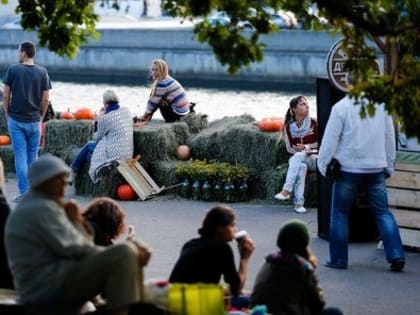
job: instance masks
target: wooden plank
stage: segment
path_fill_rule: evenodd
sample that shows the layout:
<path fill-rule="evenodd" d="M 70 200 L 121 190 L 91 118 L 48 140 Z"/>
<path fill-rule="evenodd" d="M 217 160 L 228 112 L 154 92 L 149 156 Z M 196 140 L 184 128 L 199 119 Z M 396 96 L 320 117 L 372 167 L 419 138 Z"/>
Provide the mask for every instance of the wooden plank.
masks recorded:
<path fill-rule="evenodd" d="M 150 185 L 154 191 L 156 193 L 158 193 L 163 189 L 159 187 L 158 186 L 155 182 L 146 171 L 139 163 L 136 163 L 135 166 L 137 169 L 142 175 Z"/>
<path fill-rule="evenodd" d="M 420 190 L 420 173 L 413 172 L 399 171 L 395 171 L 395 172 L 391 178 L 387 179 L 386 184 L 388 187 L 392 187 L 416 189 Z"/>
<path fill-rule="evenodd" d="M 411 229 L 399 228 L 400 233 L 403 245 L 413 247 L 419 247 L 420 249 L 420 231 Z"/>
<path fill-rule="evenodd" d="M 420 165 L 416 164 L 412 164 L 398 163 L 398 161 L 395 165 L 395 170 L 403 170 L 407 171 L 420 172 Z"/>
<path fill-rule="evenodd" d="M 412 228 L 419 229 L 420 231 L 420 211 L 414 211 L 399 209 L 394 208 L 390 208 L 390 210 L 393 214 L 396 220 L 399 227 Z"/>
<path fill-rule="evenodd" d="M 145 181 L 143 177 L 139 176 L 134 172 L 132 170 L 126 163 L 120 163 L 120 164 L 117 168 L 122 175 L 132 187 L 137 194 L 141 200 L 145 200 L 152 192 L 152 190 L 149 184 Z"/>
<path fill-rule="evenodd" d="M 420 209 L 420 191 L 416 191 L 408 190 L 393 188 L 387 188 L 388 196 L 388 201 L 390 206 L 401 207 L 405 207 L 409 208 Z"/>
<path fill-rule="evenodd" d="M 138 163 L 139 157 L 135 157 L 137 158 L 127 161 L 119 161 L 118 170 L 131 186 L 137 194 L 142 201 L 146 199 L 153 194 L 156 194 L 162 191 L 163 187 L 159 188 L 155 182 L 141 165 Z"/>

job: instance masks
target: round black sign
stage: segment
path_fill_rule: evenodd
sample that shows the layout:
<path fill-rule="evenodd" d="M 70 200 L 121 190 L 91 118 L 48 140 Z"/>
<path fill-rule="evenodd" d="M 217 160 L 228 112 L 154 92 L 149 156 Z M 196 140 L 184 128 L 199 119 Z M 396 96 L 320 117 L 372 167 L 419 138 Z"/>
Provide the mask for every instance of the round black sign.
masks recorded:
<path fill-rule="evenodd" d="M 349 72 L 347 68 L 346 70 L 345 64 L 348 59 L 348 54 L 344 51 L 343 46 L 344 39 L 341 39 L 334 44 L 331 48 L 328 54 L 327 59 L 327 70 L 328 76 L 330 81 L 335 87 L 344 92 L 348 92 L 349 82 Z M 377 75 L 381 74 L 379 63 L 375 60 L 371 64 L 370 62 L 369 67 L 371 67 Z"/>
<path fill-rule="evenodd" d="M 348 59 L 347 53 L 342 49 L 343 45 L 344 39 L 341 39 L 334 44 L 331 48 L 328 54 L 327 61 L 327 71 L 330 82 L 337 88 L 342 91 L 346 92 L 350 91 L 348 89 L 349 82 L 348 81 L 348 72 L 345 68 L 345 63 Z"/>

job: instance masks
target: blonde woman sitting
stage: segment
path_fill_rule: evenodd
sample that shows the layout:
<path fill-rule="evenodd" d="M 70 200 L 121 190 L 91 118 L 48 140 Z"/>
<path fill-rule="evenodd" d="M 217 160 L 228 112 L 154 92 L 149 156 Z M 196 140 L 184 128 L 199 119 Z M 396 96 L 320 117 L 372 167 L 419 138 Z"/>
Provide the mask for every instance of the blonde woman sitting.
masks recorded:
<path fill-rule="evenodd" d="M 135 124 L 135 126 L 140 126 L 150 121 L 155 111 L 159 108 L 160 111 L 163 117 L 166 122 L 172 122 L 177 121 L 186 115 L 190 112 L 190 103 L 187 97 L 184 89 L 180 83 L 169 75 L 169 71 L 167 63 L 161 59 L 156 59 L 152 61 L 151 74 L 153 81 L 151 92 L 144 115 Z"/>

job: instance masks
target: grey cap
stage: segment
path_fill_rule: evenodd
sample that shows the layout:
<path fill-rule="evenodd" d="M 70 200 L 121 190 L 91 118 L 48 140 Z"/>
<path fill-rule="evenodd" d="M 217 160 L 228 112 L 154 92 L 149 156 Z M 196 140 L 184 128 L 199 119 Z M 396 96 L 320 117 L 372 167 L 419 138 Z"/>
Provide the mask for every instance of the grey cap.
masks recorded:
<path fill-rule="evenodd" d="M 34 162 L 33 162 L 29 168 L 27 177 L 31 188 L 37 187 L 37 186 L 54 177 L 60 174 L 66 173 L 70 173 L 71 170 L 64 161 L 57 157 L 53 155 L 49 154 L 43 154 Z"/>

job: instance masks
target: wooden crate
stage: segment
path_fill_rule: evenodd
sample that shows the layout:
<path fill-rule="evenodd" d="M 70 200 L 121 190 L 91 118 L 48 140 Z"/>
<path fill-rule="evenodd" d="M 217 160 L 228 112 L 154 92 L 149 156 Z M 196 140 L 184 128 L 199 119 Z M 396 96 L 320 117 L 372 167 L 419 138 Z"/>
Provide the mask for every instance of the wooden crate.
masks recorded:
<path fill-rule="evenodd" d="M 387 188 L 390 210 L 394 215 L 398 225 L 403 243 L 405 246 L 416 247 L 420 247 L 420 165 L 416 164 L 400 163 L 396 163 L 395 172 L 392 177 L 387 180 Z"/>
<path fill-rule="evenodd" d="M 159 187 L 146 171 L 139 163 L 140 155 L 133 159 L 128 161 L 119 161 L 118 170 L 121 174 L 127 181 L 137 194 L 141 200 L 145 200 L 151 196 L 160 193 L 165 187 Z"/>

